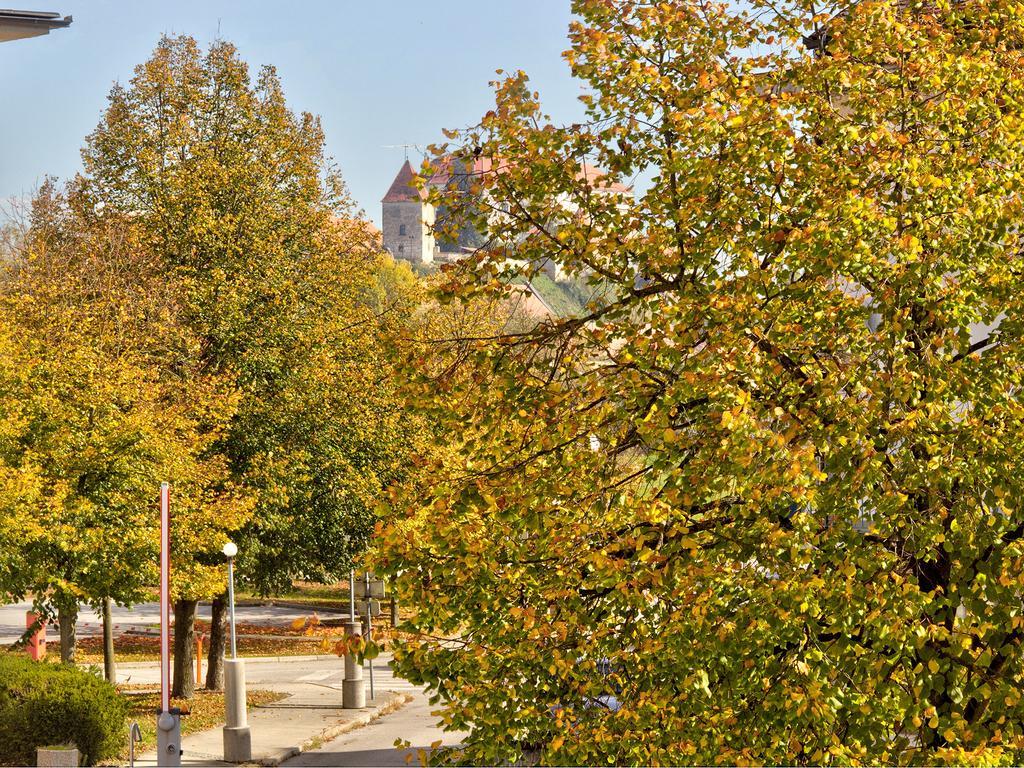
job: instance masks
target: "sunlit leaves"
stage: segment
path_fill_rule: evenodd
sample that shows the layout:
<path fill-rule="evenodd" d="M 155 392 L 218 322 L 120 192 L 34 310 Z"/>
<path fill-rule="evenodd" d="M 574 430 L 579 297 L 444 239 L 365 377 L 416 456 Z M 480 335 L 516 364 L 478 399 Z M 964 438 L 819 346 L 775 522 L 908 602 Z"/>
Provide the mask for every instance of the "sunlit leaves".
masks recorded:
<path fill-rule="evenodd" d="M 242 491 L 252 510 L 251 521 L 240 535 L 239 577 L 263 592 L 287 586 L 292 578 L 336 579 L 365 546 L 374 522 L 373 508 L 381 489 L 395 481 L 405 467 L 405 453 L 415 441 L 416 421 L 403 418 L 384 347 L 385 335 L 400 328 L 411 310 L 417 289 L 415 278 L 381 257 L 379 239 L 355 211 L 340 177 L 326 154 L 318 118 L 289 110 L 275 70 L 267 66 L 254 75 L 231 44 L 219 40 L 204 51 L 189 37 L 166 37 L 126 86 L 113 88 L 104 117 L 85 145 L 85 187 L 92 200 L 131 218 L 179 293 L 183 321 L 201 341 L 188 359 L 228 380 L 237 395 L 233 415 L 208 448 Z M 199 558 L 198 571 L 220 564 L 219 559 Z"/>
<path fill-rule="evenodd" d="M 162 479 L 173 482 L 175 514 L 175 590 L 211 589 L 195 584 L 194 558 L 218 542 L 217 533 L 241 525 L 248 508 L 232 490 L 224 463 L 203 455 L 234 411 L 235 395 L 222 379 L 204 374 L 182 360 L 199 342 L 179 321 L 177 305 L 151 253 L 141 246 L 130 222 L 113 216 L 99 224 L 83 214 L 81 192 L 73 189 L 69 200 L 48 183 L 35 199 L 28 229 L 18 234 L 0 285 L 0 324 L 12 345 L 3 387 L 11 402 L 4 408 L 5 428 L 11 430 L 4 457 L 7 487 L 22 488 L 6 507 L 16 515 L 11 530 L 18 531 L 17 520 L 34 521 L 10 546 L 20 566 L 0 581 L 8 594 L 34 593 L 39 601 L 71 598 L 96 602 L 107 596 L 127 604 L 144 598 L 156 577 L 158 530 L 156 494 Z M 31 495 L 24 480 L 34 478 Z"/>
<path fill-rule="evenodd" d="M 585 318 L 544 324 L 532 332 L 433 346 L 423 357 L 425 407 L 449 418 L 452 449 L 440 455 L 428 485 L 404 499 L 411 517 L 387 530 L 381 558 L 419 608 L 400 656 L 402 669 L 435 686 L 452 726 L 472 729 L 466 752 L 477 763 L 516 759 L 526 750 L 550 763 L 842 763 L 1011 762 L 1021 747 L 1021 522 L 1022 322 L 1020 251 L 1024 108 L 1020 11 L 1012 3 L 901 3 L 879 0 L 828 9 L 808 3 L 722 5 L 578 1 L 567 59 L 586 86 L 587 120 L 570 127 L 551 126 L 522 72 L 496 83 L 496 108 L 459 137 L 464 158 L 486 158 L 474 195 L 449 195 L 444 204 L 484 228 L 488 245 L 446 274 L 442 288 L 450 300 L 501 293 L 500 273 L 547 264 L 606 288 Z M 610 194 L 577 173 L 583 161 L 610 171 L 607 182 L 635 183 L 633 194 Z M 623 707 L 615 713 L 596 703 L 611 690 Z M 500 214 L 480 217 L 481 200 Z"/>

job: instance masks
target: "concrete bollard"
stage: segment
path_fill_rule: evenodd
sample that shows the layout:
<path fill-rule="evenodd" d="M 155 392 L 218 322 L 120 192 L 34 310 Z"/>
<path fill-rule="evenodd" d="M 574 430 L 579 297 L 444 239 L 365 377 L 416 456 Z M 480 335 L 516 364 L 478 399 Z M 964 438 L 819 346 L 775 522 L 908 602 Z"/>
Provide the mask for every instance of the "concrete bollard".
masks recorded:
<path fill-rule="evenodd" d="M 363 677 L 363 670 L 354 654 L 346 654 L 344 658 L 345 674 L 342 686 L 342 706 L 346 709 L 359 709 L 366 707 L 366 695 Z M 362 624 L 360 620 L 344 622 L 344 626 L 346 637 L 357 636 L 362 637 Z"/>
<path fill-rule="evenodd" d="M 79 764 L 79 753 L 76 747 L 69 745 L 40 747 L 36 749 L 37 754 L 36 765 L 40 767 L 55 768 L 77 767 Z"/>
<path fill-rule="evenodd" d="M 158 766 L 165 766 L 169 768 L 175 768 L 181 765 L 181 759 L 183 752 L 181 744 L 181 726 L 180 719 L 181 713 L 179 709 L 173 707 L 168 711 L 160 713 L 157 718 L 157 751 L 156 762 Z"/>
<path fill-rule="evenodd" d="M 224 660 L 225 684 L 225 708 L 226 724 L 223 730 L 224 761 L 237 763 L 249 762 L 251 758 L 251 734 L 247 722 L 247 710 L 245 672 L 244 660 L 235 658 Z"/>

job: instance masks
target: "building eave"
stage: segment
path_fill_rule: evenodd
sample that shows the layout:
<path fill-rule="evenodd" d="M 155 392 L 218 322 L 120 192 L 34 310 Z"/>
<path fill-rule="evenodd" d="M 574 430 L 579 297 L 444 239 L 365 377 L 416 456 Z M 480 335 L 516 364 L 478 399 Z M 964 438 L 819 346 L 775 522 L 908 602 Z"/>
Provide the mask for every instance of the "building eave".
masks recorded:
<path fill-rule="evenodd" d="M 44 35 L 48 34 L 51 30 L 69 27 L 73 21 L 72 15 L 61 17 L 59 13 L 49 12 L 39 12 L 9 9 L 0 9 L 0 42 L 4 42 Z"/>

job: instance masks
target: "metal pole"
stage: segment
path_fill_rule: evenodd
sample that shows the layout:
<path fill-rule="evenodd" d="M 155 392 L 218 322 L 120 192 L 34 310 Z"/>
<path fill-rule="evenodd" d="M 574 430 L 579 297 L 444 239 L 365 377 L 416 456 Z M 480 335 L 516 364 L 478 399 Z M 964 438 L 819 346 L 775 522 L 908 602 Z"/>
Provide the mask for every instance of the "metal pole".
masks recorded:
<path fill-rule="evenodd" d="M 393 578 L 389 581 L 391 596 L 391 600 L 390 604 L 392 629 L 396 629 L 399 624 L 398 605 L 396 591 L 396 586 L 397 578 Z"/>
<path fill-rule="evenodd" d="M 354 569 L 350 569 L 350 578 L 349 582 L 350 592 L 350 621 L 354 623 L 356 619 L 355 608 L 355 580 Z"/>
<path fill-rule="evenodd" d="M 228 587 L 229 609 L 230 633 L 232 659 L 237 658 L 235 619 L 235 606 L 233 584 L 233 557 L 228 557 Z"/>
<path fill-rule="evenodd" d="M 233 542 L 227 541 L 222 550 L 228 562 L 228 600 L 231 648 L 231 658 L 225 661 L 225 725 L 223 729 L 223 757 L 226 762 L 239 763 L 249 763 L 252 757 L 251 732 L 247 722 L 245 668 L 245 660 L 237 658 L 237 642 L 234 591 L 233 560 L 239 549 Z"/>
<path fill-rule="evenodd" d="M 371 700 L 375 700 L 374 673 L 373 660 L 368 658 L 369 672 L 370 696 Z M 368 642 L 372 637 L 372 621 L 368 598 L 367 619 L 367 636 Z"/>
<path fill-rule="evenodd" d="M 359 709 L 366 706 L 365 688 L 363 681 L 363 666 L 358 663 L 357 656 L 349 651 L 344 657 L 343 704 L 344 709 Z M 354 568 L 350 568 L 349 585 L 349 601 L 350 605 L 349 620 L 345 625 L 345 633 L 347 639 L 362 635 L 362 628 L 356 618 L 355 603 L 355 573 Z"/>
<path fill-rule="evenodd" d="M 160 577 L 161 653 L 161 708 L 157 718 L 157 754 L 156 761 L 158 766 L 174 768 L 181 765 L 181 743 L 180 710 L 170 708 L 170 663 L 169 628 L 170 590 L 169 586 L 170 558 L 170 544 L 169 537 L 170 521 L 169 498 L 169 484 L 163 481 L 160 488 L 160 512 L 161 530 Z"/>
<path fill-rule="evenodd" d="M 170 557 L 169 552 L 169 483 L 163 482 L 160 489 L 161 545 L 160 594 L 161 598 L 160 609 L 161 683 L 161 712 L 169 712 L 170 657 L 169 646 L 169 627 L 170 623 L 169 610 L 170 593 L 169 584 Z"/>
<path fill-rule="evenodd" d="M 372 638 L 371 594 L 370 587 L 370 577 L 368 572 L 364 571 L 364 578 L 367 622 L 366 627 L 366 641 L 370 642 Z M 373 665 L 373 659 L 367 658 L 369 674 L 370 694 L 370 699 L 375 700 Z"/>

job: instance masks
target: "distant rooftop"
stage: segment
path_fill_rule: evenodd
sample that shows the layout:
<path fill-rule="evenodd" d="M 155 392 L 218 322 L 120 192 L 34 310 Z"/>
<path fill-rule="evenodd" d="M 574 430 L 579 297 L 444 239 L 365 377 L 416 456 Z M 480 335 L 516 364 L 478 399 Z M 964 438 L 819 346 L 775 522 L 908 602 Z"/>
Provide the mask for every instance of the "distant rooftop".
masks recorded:
<path fill-rule="evenodd" d="M 72 16 L 61 17 L 60 13 L 4 9 L 0 9 L 0 42 L 4 42 L 48 34 L 52 29 L 65 28 L 72 24 Z"/>
<path fill-rule="evenodd" d="M 418 188 L 414 185 L 415 173 L 407 158 L 382 201 L 386 203 L 411 201 L 418 202 L 426 199 L 426 192 L 422 188 Z"/>
<path fill-rule="evenodd" d="M 471 164 L 457 161 L 450 156 L 440 159 L 435 171 L 429 180 L 428 186 L 445 186 L 452 178 L 480 176 L 490 173 L 501 173 L 506 166 L 496 166 L 491 158 L 481 156 L 474 159 Z M 585 162 L 580 164 L 576 177 L 598 192 L 625 194 L 631 192 L 631 187 L 615 181 L 609 181 L 609 173 Z"/>

